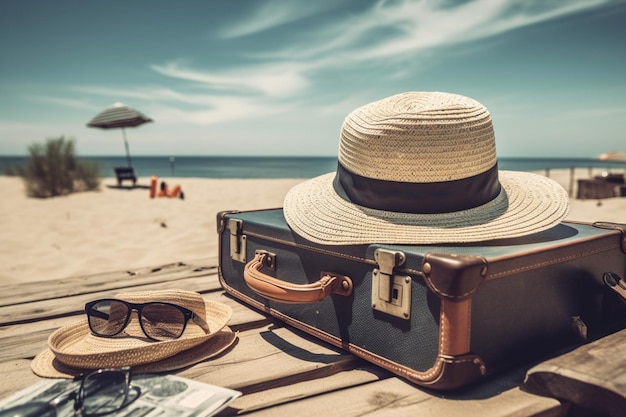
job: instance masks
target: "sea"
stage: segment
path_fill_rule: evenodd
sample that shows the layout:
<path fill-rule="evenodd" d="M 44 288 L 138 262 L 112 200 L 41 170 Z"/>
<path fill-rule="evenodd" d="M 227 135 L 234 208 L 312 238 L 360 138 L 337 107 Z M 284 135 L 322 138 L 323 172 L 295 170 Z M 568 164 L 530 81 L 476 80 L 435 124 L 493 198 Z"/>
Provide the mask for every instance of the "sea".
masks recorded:
<path fill-rule="evenodd" d="M 312 178 L 336 170 L 337 157 L 287 157 L 283 156 L 271 157 L 197 156 L 132 156 L 131 163 L 138 177 L 148 177 L 155 175 L 160 178 L 192 177 L 207 178 L 257 179 L 264 178 Z M 610 171 L 626 169 L 626 161 L 606 161 L 589 158 L 508 158 L 504 157 L 498 159 L 499 170 L 528 171 L 544 171 L 554 169 L 589 168 L 602 168 Z M 114 177 L 114 167 L 129 165 L 125 156 L 96 156 L 88 157 L 78 156 L 79 160 L 92 161 L 97 163 L 102 177 Z M 28 163 L 29 156 L 0 156 L 0 175 L 11 175 L 16 167 Z"/>

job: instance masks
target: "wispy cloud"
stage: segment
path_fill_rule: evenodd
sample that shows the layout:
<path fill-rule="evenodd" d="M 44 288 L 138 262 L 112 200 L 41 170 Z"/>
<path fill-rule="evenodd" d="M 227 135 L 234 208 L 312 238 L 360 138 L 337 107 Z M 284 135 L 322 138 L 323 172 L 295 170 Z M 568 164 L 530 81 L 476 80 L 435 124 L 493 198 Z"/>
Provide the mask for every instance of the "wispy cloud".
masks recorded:
<path fill-rule="evenodd" d="M 287 40 L 269 50 L 260 50 L 254 55 L 255 61 L 221 70 L 196 68 L 176 62 L 152 65 L 151 69 L 164 76 L 197 85 L 223 97 L 219 100 L 202 96 L 171 92 L 175 101 L 211 106 L 211 110 L 201 110 L 191 113 L 189 121 L 206 123 L 219 120 L 219 115 L 231 119 L 239 116 L 244 118 L 254 114 L 259 99 L 264 99 L 264 107 L 276 106 L 274 112 L 288 107 L 276 104 L 289 97 L 300 97 L 307 91 L 315 90 L 315 73 L 332 71 L 374 62 L 384 65 L 388 64 L 398 77 L 397 61 L 412 60 L 421 53 L 441 47 L 494 36 L 509 31 L 612 2 L 609 0 L 574 0 L 566 2 L 546 2 L 542 0 L 475 0 L 452 6 L 448 1 L 416 0 L 388 1 L 382 0 L 360 13 L 354 13 L 323 26 L 309 26 L 296 38 L 305 40 Z M 332 7 L 330 2 L 309 2 L 305 5 L 282 1 L 270 1 L 241 21 L 233 23 L 221 36 L 234 37 L 269 30 L 283 24 L 303 19 Z M 243 111 L 235 111 L 238 105 Z"/>
<path fill-rule="evenodd" d="M 207 124 L 252 118 L 297 109 L 298 103 L 324 91 L 316 84 L 337 71 L 342 73 L 357 72 L 369 64 L 388 68 L 387 74 L 391 77 L 415 76 L 409 72 L 403 72 L 399 63 L 414 60 L 422 54 L 436 52 L 437 48 L 493 37 L 503 33 L 585 10 L 612 4 L 617 0 L 570 0 L 566 2 L 547 2 L 543 0 L 472 0 L 454 4 L 447 0 L 381 0 L 367 8 L 338 14 L 321 25 L 302 25 L 291 39 L 280 38 L 246 55 L 246 63 L 229 65 L 222 61 L 219 68 L 185 63 L 179 57 L 149 66 L 150 70 L 164 77 L 163 86 L 141 85 L 131 89 L 106 86 L 76 86 L 80 92 L 121 99 L 145 100 L 161 113 L 161 120 L 176 120 L 196 124 Z M 305 21 L 338 6 L 334 0 L 295 2 L 272 0 L 246 14 L 238 21 L 229 23 L 228 28 L 221 31 L 218 36 L 231 39 L 262 32 L 266 34 L 286 23 Z M 81 102 L 49 97 L 39 97 L 62 105 L 81 106 Z M 334 101 L 327 107 L 344 113 Z"/>
<path fill-rule="evenodd" d="M 334 0 L 319 0 L 303 2 L 296 2 L 288 0 L 272 0 L 263 2 L 258 9 L 249 11 L 243 19 L 227 26 L 220 31 L 219 35 L 224 38 L 235 38 L 254 34 L 287 24 L 299 21 L 337 7 L 338 3 Z"/>
<path fill-rule="evenodd" d="M 251 119 L 284 112 L 291 107 L 278 103 L 268 103 L 266 98 L 194 93 L 183 93 L 170 88 L 140 86 L 133 89 L 121 89 L 96 86 L 80 86 L 74 88 L 78 91 L 104 97 L 109 97 L 113 100 L 142 100 L 150 103 L 146 108 L 142 108 L 150 117 L 162 123 L 184 124 L 188 123 L 202 125 L 230 122 L 234 120 Z"/>
<path fill-rule="evenodd" d="M 213 90 L 229 92 L 237 94 L 262 94 L 268 97 L 285 97 L 298 92 L 308 86 L 309 81 L 304 74 L 306 67 L 298 63 L 286 62 L 275 64 L 260 64 L 238 68 L 233 68 L 226 71 L 202 71 L 186 68 L 173 62 L 162 65 L 151 65 L 152 70 L 168 77 L 199 83 Z"/>
<path fill-rule="evenodd" d="M 318 29 L 306 37 L 314 40 L 314 44 L 304 43 L 290 45 L 284 49 L 268 52 L 273 58 L 294 59 L 319 59 L 323 57 L 335 57 L 324 61 L 329 65 L 342 65 L 367 61 L 391 59 L 398 60 L 412 59 L 422 51 L 494 36 L 513 30 L 615 2 L 615 0 L 573 0 L 566 2 L 546 2 L 542 0 L 472 0 L 452 7 L 449 1 L 415 0 L 389 1 L 381 0 L 376 5 L 361 13 Z"/>
<path fill-rule="evenodd" d="M 168 88 L 147 85 L 145 86 L 138 86 L 132 89 L 126 88 L 124 89 L 112 87 L 98 86 L 75 86 L 73 89 L 80 92 L 115 99 L 126 100 L 161 101 L 188 104 L 199 106 L 210 105 L 212 97 L 205 94 L 196 94 L 184 93 Z"/>
<path fill-rule="evenodd" d="M 154 98 L 153 94 L 145 90 L 145 87 L 129 88 L 117 88 L 113 86 L 88 86 L 82 85 L 72 87 L 73 90 L 83 93 L 106 97 L 111 97 L 117 101 L 117 99 L 128 99 L 149 100 Z"/>
<path fill-rule="evenodd" d="M 73 99 L 61 97 L 29 94 L 25 94 L 23 97 L 28 100 L 35 102 L 52 104 L 72 108 L 83 109 L 87 108 L 91 109 L 95 109 L 99 108 L 92 103 L 86 100 L 82 99 Z"/>
<path fill-rule="evenodd" d="M 210 104 L 193 110 L 182 110 L 174 106 L 157 106 L 151 114 L 155 119 L 164 122 L 175 124 L 185 124 L 208 125 L 232 122 L 238 120 L 248 120 L 266 117 L 270 115 L 283 113 L 289 109 L 284 106 L 278 105 L 269 105 L 262 100 L 256 100 L 245 98 L 213 97 Z"/>

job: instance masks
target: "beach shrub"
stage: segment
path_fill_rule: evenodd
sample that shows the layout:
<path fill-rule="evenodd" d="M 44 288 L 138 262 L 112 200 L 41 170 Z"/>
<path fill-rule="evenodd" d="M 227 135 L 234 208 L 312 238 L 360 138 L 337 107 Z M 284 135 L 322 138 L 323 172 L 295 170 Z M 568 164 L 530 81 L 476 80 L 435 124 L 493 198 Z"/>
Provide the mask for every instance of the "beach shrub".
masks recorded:
<path fill-rule="evenodd" d="M 30 158 L 26 165 L 17 169 L 18 173 L 25 181 L 27 194 L 32 197 L 43 198 L 65 195 L 73 192 L 98 190 L 100 186 L 99 167 L 96 163 L 77 160 L 74 154 L 74 140 L 63 137 L 48 139 L 44 144 L 36 143 L 28 147 Z"/>

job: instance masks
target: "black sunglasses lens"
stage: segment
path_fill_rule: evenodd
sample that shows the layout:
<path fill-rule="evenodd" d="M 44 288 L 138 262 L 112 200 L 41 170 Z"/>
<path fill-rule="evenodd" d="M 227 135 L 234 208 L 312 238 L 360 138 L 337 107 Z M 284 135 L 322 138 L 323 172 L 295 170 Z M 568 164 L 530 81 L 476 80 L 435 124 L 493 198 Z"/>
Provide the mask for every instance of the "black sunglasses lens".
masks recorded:
<path fill-rule="evenodd" d="M 96 335 L 103 336 L 112 336 L 120 332 L 125 326 L 130 313 L 129 307 L 124 303 L 114 300 L 102 300 L 92 305 L 87 312 L 90 328 Z"/>
<path fill-rule="evenodd" d="M 128 373 L 118 370 L 105 370 L 105 371 L 94 373 L 87 376 L 83 380 L 80 394 L 82 403 L 82 412 L 84 416 L 95 416 L 102 415 L 114 412 L 122 408 L 125 404 L 127 398 L 129 385 Z"/>
<path fill-rule="evenodd" d="M 181 336 L 185 328 L 186 320 L 185 314 L 179 309 L 172 305 L 157 303 L 144 304 L 141 314 L 141 325 L 146 335 L 156 340 L 168 340 L 175 339 Z"/>

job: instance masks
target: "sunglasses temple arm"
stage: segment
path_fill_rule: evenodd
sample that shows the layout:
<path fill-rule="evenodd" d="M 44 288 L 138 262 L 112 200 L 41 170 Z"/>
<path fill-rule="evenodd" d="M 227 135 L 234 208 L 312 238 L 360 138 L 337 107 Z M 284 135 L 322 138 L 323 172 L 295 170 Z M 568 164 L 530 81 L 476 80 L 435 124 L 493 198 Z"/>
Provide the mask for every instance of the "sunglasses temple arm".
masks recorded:
<path fill-rule="evenodd" d="M 208 334 L 210 334 L 210 329 L 207 322 L 195 313 L 192 313 L 192 321 L 198 325 Z"/>

